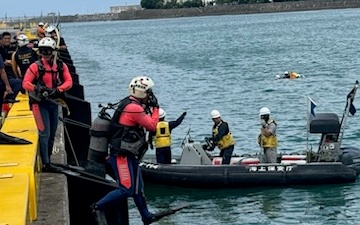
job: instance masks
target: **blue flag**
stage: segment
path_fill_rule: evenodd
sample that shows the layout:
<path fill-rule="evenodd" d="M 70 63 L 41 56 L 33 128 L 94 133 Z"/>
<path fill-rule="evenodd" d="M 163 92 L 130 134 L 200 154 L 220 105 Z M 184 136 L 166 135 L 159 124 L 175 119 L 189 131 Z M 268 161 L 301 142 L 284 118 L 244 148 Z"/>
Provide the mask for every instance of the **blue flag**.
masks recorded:
<path fill-rule="evenodd" d="M 310 106 L 310 118 L 308 119 L 312 120 L 312 119 L 316 118 L 315 110 L 316 104 L 308 95 L 308 98 Z"/>

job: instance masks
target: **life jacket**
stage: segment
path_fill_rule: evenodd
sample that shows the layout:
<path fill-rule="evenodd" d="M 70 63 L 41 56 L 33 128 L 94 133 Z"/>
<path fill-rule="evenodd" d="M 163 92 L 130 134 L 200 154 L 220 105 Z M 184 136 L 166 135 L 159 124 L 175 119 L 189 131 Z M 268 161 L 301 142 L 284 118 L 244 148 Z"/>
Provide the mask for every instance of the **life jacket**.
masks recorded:
<path fill-rule="evenodd" d="M 119 125 L 119 121 L 121 114 L 126 106 L 131 103 L 138 104 L 138 103 L 132 100 L 128 96 L 120 101 L 119 105 L 110 121 L 108 137 L 110 146 L 110 153 L 114 155 L 128 155 L 129 153 L 135 155 L 136 158 L 141 158 L 147 149 L 147 143 L 145 139 L 145 134 L 144 129 L 140 126 L 128 126 L 120 124 Z"/>
<path fill-rule="evenodd" d="M 225 149 L 235 144 L 235 142 L 231 133 L 229 131 L 227 134 L 223 136 L 220 140 L 215 143 L 216 145 L 220 150 Z M 218 129 L 223 122 L 221 122 L 214 128 L 213 129 L 212 134 L 213 132 L 213 137 L 217 135 L 218 133 Z"/>
<path fill-rule="evenodd" d="M 154 139 L 155 143 L 155 147 L 157 148 L 170 147 L 172 143 L 171 140 L 171 135 L 169 126 L 169 122 L 161 121 L 157 123 L 156 132 Z"/>
<path fill-rule="evenodd" d="M 53 81 L 53 85 L 54 83 L 56 87 L 57 86 L 61 85 L 64 81 L 63 68 L 63 63 L 62 61 L 58 59 L 56 62 L 57 66 L 57 71 L 53 71 L 51 70 L 49 71 L 45 70 L 45 68 L 41 60 L 38 60 L 34 63 L 36 63 L 38 67 L 38 71 L 39 77 L 33 80 L 35 81 L 31 82 L 35 85 L 40 84 L 38 85 L 45 86 L 46 86 L 43 80 L 43 76 L 44 76 L 46 72 L 54 73 L 58 73 L 58 75 L 56 81 Z M 37 96 L 40 93 L 36 93 L 32 92 L 30 93 L 29 94 L 29 101 L 30 105 L 41 101 L 41 98 Z"/>
<path fill-rule="evenodd" d="M 290 79 L 294 79 L 299 77 L 301 76 L 297 73 L 292 71 L 290 74 Z"/>
<path fill-rule="evenodd" d="M 260 146 L 264 147 L 265 148 L 274 148 L 278 146 L 278 142 L 276 134 L 273 134 L 269 136 L 267 136 L 260 134 L 259 138 L 259 142 Z M 274 123 L 276 126 L 276 122 L 272 119 L 270 119 L 269 121 L 268 119 L 267 125 L 271 125 L 269 124 Z"/>

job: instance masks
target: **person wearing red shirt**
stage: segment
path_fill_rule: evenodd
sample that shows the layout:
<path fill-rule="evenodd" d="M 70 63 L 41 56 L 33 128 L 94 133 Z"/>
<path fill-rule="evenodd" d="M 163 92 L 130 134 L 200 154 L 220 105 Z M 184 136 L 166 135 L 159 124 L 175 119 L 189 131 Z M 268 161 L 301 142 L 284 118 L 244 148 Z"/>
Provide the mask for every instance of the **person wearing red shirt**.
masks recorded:
<path fill-rule="evenodd" d="M 144 76 L 134 77 L 128 86 L 129 96 L 121 100 L 118 107 L 113 116 L 109 126 L 109 135 L 110 155 L 108 160 L 112 167 L 117 180 L 119 188 L 109 193 L 92 206 L 97 220 L 98 224 L 103 225 L 108 225 L 105 214 L 106 207 L 110 207 L 118 202 L 125 200 L 129 197 L 133 197 L 135 203 L 141 215 L 143 223 L 147 225 L 157 220 L 157 215 L 149 212 L 147 207 L 143 189 L 143 181 L 139 165 L 139 161 L 148 148 L 148 140 L 146 140 L 146 131 L 155 131 L 159 118 L 159 106 L 156 98 L 152 91 L 154 84 L 151 78 Z"/>
<path fill-rule="evenodd" d="M 34 115 L 39 132 L 39 137 L 40 151 L 44 172 L 57 172 L 58 168 L 50 163 L 50 155 L 51 155 L 58 123 L 59 107 L 54 100 L 59 97 L 63 93 L 72 87 L 73 83 L 69 70 L 66 64 L 59 60 L 54 61 L 54 53 L 56 45 L 55 41 L 49 37 L 45 37 L 39 41 L 39 52 L 42 58 L 30 65 L 25 74 L 22 85 L 24 89 L 28 91 L 31 108 Z"/>

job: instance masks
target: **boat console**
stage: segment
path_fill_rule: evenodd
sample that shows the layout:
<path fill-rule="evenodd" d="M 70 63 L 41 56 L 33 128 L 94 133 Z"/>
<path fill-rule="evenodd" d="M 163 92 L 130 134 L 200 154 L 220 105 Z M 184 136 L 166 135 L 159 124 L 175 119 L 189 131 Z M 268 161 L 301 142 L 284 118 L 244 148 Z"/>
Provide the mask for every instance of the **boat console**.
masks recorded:
<path fill-rule="evenodd" d="M 203 149 L 202 145 L 199 143 L 189 142 L 191 143 L 184 143 L 183 145 L 183 149 L 180 160 L 179 164 L 198 165 L 211 165 L 212 161 L 209 156 Z"/>
<path fill-rule="evenodd" d="M 339 136 L 341 125 L 338 116 L 334 113 L 318 113 L 314 119 L 310 123 L 310 133 L 320 133 L 321 135 L 318 152 L 318 161 L 336 161 L 339 159 L 340 149 L 340 145 Z"/>

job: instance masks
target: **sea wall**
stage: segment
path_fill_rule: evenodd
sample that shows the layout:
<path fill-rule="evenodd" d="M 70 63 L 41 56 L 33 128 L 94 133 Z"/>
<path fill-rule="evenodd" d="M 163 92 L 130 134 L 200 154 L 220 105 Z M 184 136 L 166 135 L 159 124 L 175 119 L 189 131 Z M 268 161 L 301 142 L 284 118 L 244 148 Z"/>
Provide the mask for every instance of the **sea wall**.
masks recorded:
<path fill-rule="evenodd" d="M 208 6 L 200 8 L 191 8 L 169 9 L 147 9 L 135 11 L 127 11 L 119 13 L 94 14 L 86 15 L 61 16 L 61 22 L 75 22 L 98 21 L 126 20 L 143 19 L 169 18 L 182 17 L 204 16 L 225 15 L 250 14 L 257 13 L 285 12 L 294 11 L 319 10 L 326 9 L 358 8 L 360 8 L 360 0 L 311 0 L 307 1 L 282 2 L 259 4 L 252 4 L 217 6 Z"/>

